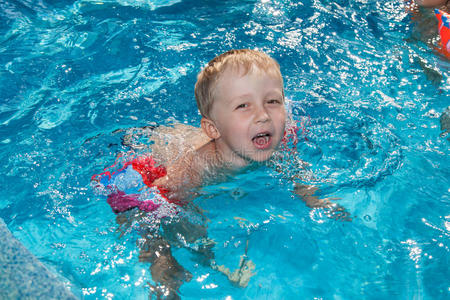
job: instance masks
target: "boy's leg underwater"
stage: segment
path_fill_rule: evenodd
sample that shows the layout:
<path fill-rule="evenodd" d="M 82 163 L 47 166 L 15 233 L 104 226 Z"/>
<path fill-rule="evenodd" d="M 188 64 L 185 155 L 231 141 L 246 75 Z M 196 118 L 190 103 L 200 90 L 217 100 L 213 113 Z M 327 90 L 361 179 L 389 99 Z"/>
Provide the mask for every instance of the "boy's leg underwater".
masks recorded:
<path fill-rule="evenodd" d="M 165 239 L 160 236 L 150 236 L 145 238 L 145 242 L 141 247 L 139 257 L 139 262 L 147 262 L 151 263 L 150 270 L 153 281 L 156 283 L 156 286 L 151 286 L 151 290 L 158 295 L 164 295 L 168 299 L 175 299 L 179 298 L 177 291 L 184 282 L 188 282 L 192 279 L 192 274 L 183 268 L 172 255 L 170 245 Z"/>
<path fill-rule="evenodd" d="M 152 293 L 156 294 L 158 299 L 164 296 L 164 299 L 179 299 L 177 292 L 182 284 L 191 280 L 192 275 L 180 265 L 172 255 L 170 244 L 158 233 L 159 225 L 154 228 L 149 228 L 145 225 L 141 225 L 141 235 L 145 241 L 140 245 L 139 262 L 146 262 L 151 263 L 150 270 L 153 281 L 156 283 L 156 287 L 150 285 Z M 117 230 L 122 237 L 128 231 L 135 221 L 139 222 L 145 216 L 145 212 L 130 212 L 121 213 L 116 216 L 116 221 L 119 226 Z"/>

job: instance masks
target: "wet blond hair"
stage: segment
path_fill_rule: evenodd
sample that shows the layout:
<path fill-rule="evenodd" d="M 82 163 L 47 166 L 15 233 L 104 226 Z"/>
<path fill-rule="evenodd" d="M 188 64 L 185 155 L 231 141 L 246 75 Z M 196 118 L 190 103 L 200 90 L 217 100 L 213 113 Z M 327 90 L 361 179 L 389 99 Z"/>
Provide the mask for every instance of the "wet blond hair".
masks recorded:
<path fill-rule="evenodd" d="M 247 49 L 240 49 L 238 50 L 230 50 L 212 59 L 204 69 L 198 74 L 197 81 L 195 85 L 195 96 L 198 108 L 202 116 L 202 117 L 209 118 L 215 95 L 214 94 L 215 88 L 219 79 L 226 69 L 231 68 L 235 71 L 239 71 L 241 76 L 245 76 L 246 74 L 255 70 L 262 71 L 270 74 L 280 79 L 282 86 L 283 82 L 279 64 L 272 58 L 263 52 Z"/>

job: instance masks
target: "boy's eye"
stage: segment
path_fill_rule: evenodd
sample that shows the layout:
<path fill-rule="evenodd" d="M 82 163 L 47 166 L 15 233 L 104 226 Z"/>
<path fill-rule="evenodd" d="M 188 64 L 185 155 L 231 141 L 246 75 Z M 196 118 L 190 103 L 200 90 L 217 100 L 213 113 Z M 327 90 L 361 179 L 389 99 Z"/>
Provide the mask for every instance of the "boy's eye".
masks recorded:
<path fill-rule="evenodd" d="M 236 107 L 236 109 L 245 108 L 248 106 L 248 105 L 244 103 L 245 104 L 241 104 Z"/>
<path fill-rule="evenodd" d="M 272 99 L 267 102 L 270 104 L 277 104 L 281 103 L 281 101 L 277 99 Z"/>

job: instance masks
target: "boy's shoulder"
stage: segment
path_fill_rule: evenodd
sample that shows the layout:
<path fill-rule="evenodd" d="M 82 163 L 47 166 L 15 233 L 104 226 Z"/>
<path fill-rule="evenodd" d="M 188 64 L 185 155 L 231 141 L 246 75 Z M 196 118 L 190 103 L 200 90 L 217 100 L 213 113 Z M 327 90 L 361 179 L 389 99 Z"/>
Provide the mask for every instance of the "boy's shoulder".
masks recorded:
<path fill-rule="evenodd" d="M 154 129 L 149 139 L 151 146 L 151 151 L 153 155 L 167 162 L 174 162 L 179 158 L 186 155 L 187 153 L 196 151 L 202 147 L 210 141 L 210 139 L 200 128 L 184 124 L 177 123 L 170 126 L 160 126 Z"/>
<path fill-rule="evenodd" d="M 189 146 L 189 148 L 196 150 L 198 149 L 210 141 L 210 139 L 200 128 L 189 125 L 178 123 L 167 126 L 160 126 L 154 129 L 153 142 L 158 143 L 162 142 L 166 144 L 174 143 L 180 145 L 180 146 L 185 145 Z"/>
<path fill-rule="evenodd" d="M 130 148 L 131 150 L 150 154 L 155 157 L 160 164 L 164 164 L 167 162 L 171 162 L 176 158 L 181 156 L 189 152 L 195 151 L 199 149 L 209 142 L 211 141 L 204 132 L 200 128 L 189 125 L 177 123 L 165 126 L 156 126 L 134 127 L 126 130 L 126 134 L 122 139 L 122 144 Z"/>
<path fill-rule="evenodd" d="M 183 124 L 175 124 L 172 126 L 161 126 L 155 129 L 150 140 L 152 142 L 151 149 L 151 154 L 157 163 L 165 167 L 168 175 L 155 181 L 156 185 L 164 187 L 171 191 L 172 197 L 183 199 L 188 195 L 191 188 L 201 185 L 204 173 L 207 167 L 203 155 L 204 150 L 210 141 L 210 138 L 199 128 Z"/>

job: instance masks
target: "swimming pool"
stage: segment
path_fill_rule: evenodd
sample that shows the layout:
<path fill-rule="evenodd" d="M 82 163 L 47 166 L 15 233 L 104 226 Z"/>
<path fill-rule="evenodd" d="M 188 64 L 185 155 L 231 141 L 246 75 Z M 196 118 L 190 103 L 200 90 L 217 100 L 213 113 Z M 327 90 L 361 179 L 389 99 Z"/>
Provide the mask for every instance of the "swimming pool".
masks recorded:
<path fill-rule="evenodd" d="M 415 30 L 401 1 L 326 1 L 322 0 L 290 1 L 125 1 L 23 1 L 0 2 L 0 93 L 2 97 L 0 114 L 1 182 L 0 216 L 14 235 L 79 297 L 86 299 L 147 299 L 151 280 L 147 264 L 138 262 L 137 233 L 132 231 L 119 238 L 115 217 L 104 198 L 95 194 L 89 185 L 90 177 L 112 163 L 119 152 L 124 150 L 118 129 L 174 122 L 197 125 L 200 119 L 193 96 L 193 88 L 199 69 L 217 54 L 233 48 L 257 48 L 267 52 L 280 63 L 293 116 L 305 128 L 298 149 L 301 158 L 311 164 L 310 171 L 323 196 L 340 198 L 339 203 L 353 215 L 350 223 L 326 218 L 321 210 L 310 210 L 290 192 L 293 186 L 288 179 L 299 167 L 294 161 L 279 174 L 266 166 L 204 188 L 195 201 L 210 220 L 208 233 L 217 243 L 215 250 L 218 263 L 236 268 L 248 242 L 248 256 L 255 264 L 255 274 L 245 289 L 232 286 L 224 276 L 202 265 L 184 248 L 174 249 L 174 256 L 194 277 L 179 290 L 183 299 L 362 299 L 444 299 L 449 297 L 450 171 L 448 135 L 442 135 L 438 118 L 449 104 L 449 63 L 416 38 Z"/>

